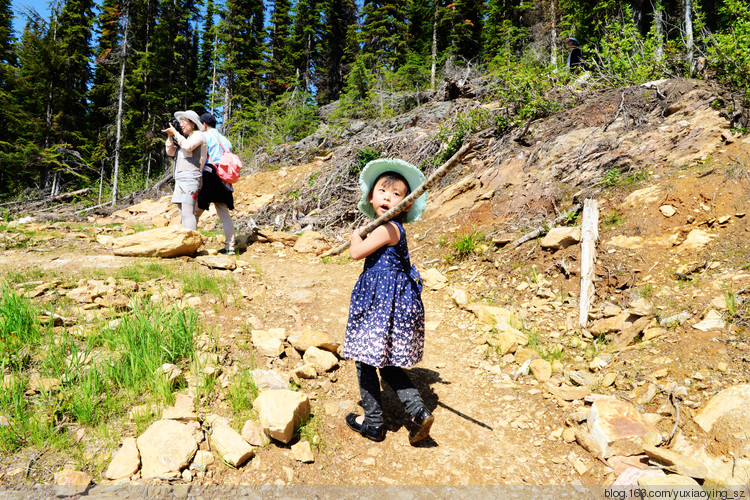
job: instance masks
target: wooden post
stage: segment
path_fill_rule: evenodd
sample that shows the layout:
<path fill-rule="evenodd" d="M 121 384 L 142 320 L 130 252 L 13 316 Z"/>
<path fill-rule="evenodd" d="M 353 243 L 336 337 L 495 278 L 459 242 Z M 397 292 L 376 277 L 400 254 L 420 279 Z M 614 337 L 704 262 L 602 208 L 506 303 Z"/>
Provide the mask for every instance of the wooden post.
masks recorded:
<path fill-rule="evenodd" d="M 596 245 L 598 238 L 598 205 L 596 200 L 586 199 L 583 204 L 583 208 L 581 232 L 581 281 L 579 303 L 579 325 L 583 328 L 587 327 L 588 316 L 594 291 L 594 268 L 596 256 Z"/>

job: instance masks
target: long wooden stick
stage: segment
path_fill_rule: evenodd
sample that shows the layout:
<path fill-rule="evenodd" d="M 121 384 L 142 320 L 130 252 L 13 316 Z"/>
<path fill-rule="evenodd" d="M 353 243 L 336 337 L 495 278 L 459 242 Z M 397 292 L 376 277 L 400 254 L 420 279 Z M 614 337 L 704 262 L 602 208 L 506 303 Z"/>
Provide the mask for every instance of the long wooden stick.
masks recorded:
<path fill-rule="evenodd" d="M 476 142 L 475 140 L 465 144 L 448 160 L 434 172 L 416 189 L 412 192 L 397 205 L 378 218 L 372 221 L 359 230 L 360 236 L 364 237 L 377 227 L 389 221 L 402 213 L 417 199 L 457 164 L 461 161 L 464 156 L 472 149 Z M 323 256 L 330 256 L 337 255 L 350 247 L 350 241 L 347 242 L 323 254 Z"/>

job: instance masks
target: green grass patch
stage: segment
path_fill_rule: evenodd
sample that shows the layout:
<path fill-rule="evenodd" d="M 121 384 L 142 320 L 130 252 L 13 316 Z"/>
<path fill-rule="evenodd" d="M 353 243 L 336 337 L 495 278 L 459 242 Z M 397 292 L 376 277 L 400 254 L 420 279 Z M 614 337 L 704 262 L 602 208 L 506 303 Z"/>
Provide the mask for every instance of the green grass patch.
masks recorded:
<path fill-rule="evenodd" d="M 322 420 L 320 416 L 316 414 L 310 414 L 304 423 L 299 427 L 300 439 L 308 442 L 311 446 L 320 447 L 323 445 L 321 436 Z"/>
<path fill-rule="evenodd" d="M 236 418 L 235 421 L 242 422 L 248 419 L 251 415 L 253 402 L 257 397 L 259 392 L 251 373 L 252 368 L 242 368 L 236 373 L 227 389 L 226 398 L 230 410 Z"/>
<path fill-rule="evenodd" d="M 195 295 L 211 295 L 220 299 L 227 295 L 227 292 L 235 287 L 235 279 L 231 276 L 216 276 L 195 266 L 192 273 L 175 276 L 183 283 L 183 292 Z"/>
<path fill-rule="evenodd" d="M 602 181 L 604 187 L 609 188 L 628 186 L 647 179 L 649 174 L 644 170 L 639 171 L 632 174 L 625 174 L 616 168 L 611 169 L 603 176 Z"/>
<path fill-rule="evenodd" d="M 131 265 L 118 269 L 113 277 L 123 279 L 127 279 L 138 282 L 144 282 L 152 279 L 165 278 L 170 278 L 174 275 L 172 270 L 169 266 L 157 261 L 144 263 L 138 262 Z"/>
<path fill-rule="evenodd" d="M 483 233 L 476 230 L 470 233 L 460 235 L 452 244 L 454 250 L 458 258 L 463 258 L 475 252 L 480 244 L 485 241 L 485 237 Z"/>
<path fill-rule="evenodd" d="M 653 285 L 649 284 L 646 284 L 637 291 L 642 298 L 647 299 L 653 295 L 654 289 Z"/>
<path fill-rule="evenodd" d="M 104 323 L 81 341 L 66 331 L 53 333 L 51 328 L 37 323 L 38 312 L 29 300 L 5 289 L 0 300 L 0 346 L 2 371 L 9 376 L 0 395 L 0 414 L 9 420 L 9 425 L 0 426 L 0 451 L 13 452 L 25 446 L 53 447 L 69 445 L 68 433 L 64 432 L 65 425 L 71 422 L 99 429 L 120 419 L 128 406 L 155 399 L 170 405 L 175 387 L 163 374 L 156 372 L 164 363 L 186 366 L 194 357 L 194 340 L 197 328 L 197 316 L 192 310 L 182 311 L 173 307 L 162 307 L 140 302 L 132 312 L 110 327 Z M 56 379 L 61 387 L 27 395 L 32 371 L 42 378 Z"/>
<path fill-rule="evenodd" d="M 608 228 L 611 228 L 619 226 L 623 224 L 624 220 L 620 214 L 617 211 L 613 211 L 608 214 L 604 216 L 602 221 L 604 226 Z"/>
<path fill-rule="evenodd" d="M 1 281 L 7 285 L 11 285 L 41 280 L 45 278 L 46 274 L 43 270 L 37 269 L 29 269 L 31 270 L 17 271 L 11 270 L 6 273 Z"/>
<path fill-rule="evenodd" d="M 42 326 L 38 319 L 38 312 L 28 299 L 3 286 L 0 302 L 0 368 L 11 371 L 20 370 L 26 368 L 31 358 L 31 354 L 37 350 L 42 339 L 49 336 L 49 329 Z"/>

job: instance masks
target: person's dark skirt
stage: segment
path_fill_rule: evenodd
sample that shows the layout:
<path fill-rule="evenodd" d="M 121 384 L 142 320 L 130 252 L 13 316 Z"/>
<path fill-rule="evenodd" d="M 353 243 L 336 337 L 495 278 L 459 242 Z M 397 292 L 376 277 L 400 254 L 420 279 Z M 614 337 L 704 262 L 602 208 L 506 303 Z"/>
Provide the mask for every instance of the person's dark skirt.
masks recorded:
<path fill-rule="evenodd" d="M 211 203 L 223 203 L 227 205 L 228 209 L 234 210 L 233 194 L 224 184 L 213 169 L 209 172 L 204 169 L 203 174 L 203 183 L 198 198 L 198 208 L 204 210 L 208 210 Z"/>

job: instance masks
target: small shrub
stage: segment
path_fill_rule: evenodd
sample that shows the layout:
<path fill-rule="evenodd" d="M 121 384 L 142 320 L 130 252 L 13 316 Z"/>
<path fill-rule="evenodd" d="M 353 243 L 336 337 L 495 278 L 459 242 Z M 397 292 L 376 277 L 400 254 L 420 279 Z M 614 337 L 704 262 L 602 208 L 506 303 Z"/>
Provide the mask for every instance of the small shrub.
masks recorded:
<path fill-rule="evenodd" d="M 647 284 L 640 288 L 639 293 L 639 294 L 642 298 L 647 299 L 652 295 L 653 291 L 653 285 L 649 284 Z"/>
<path fill-rule="evenodd" d="M 607 215 L 603 219 L 603 223 L 605 227 L 616 227 L 622 225 L 624 221 L 619 213 L 614 210 Z"/>
<path fill-rule="evenodd" d="M 357 151 L 357 159 L 356 163 L 350 169 L 350 175 L 358 177 L 360 173 L 369 162 L 376 159 L 380 158 L 380 153 L 378 150 L 370 148 L 367 148 Z"/>

